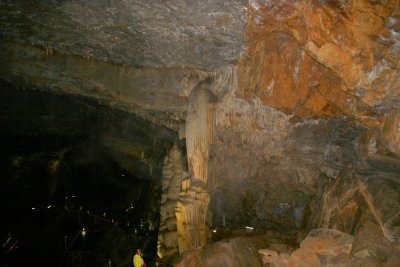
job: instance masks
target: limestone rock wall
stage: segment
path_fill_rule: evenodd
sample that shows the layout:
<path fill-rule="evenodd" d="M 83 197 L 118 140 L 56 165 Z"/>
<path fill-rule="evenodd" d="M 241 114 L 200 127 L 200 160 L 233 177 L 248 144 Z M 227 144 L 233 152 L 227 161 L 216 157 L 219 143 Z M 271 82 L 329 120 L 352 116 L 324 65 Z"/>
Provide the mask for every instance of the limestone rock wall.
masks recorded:
<path fill-rule="evenodd" d="M 352 232 L 357 223 L 346 223 L 345 218 L 350 217 L 355 221 L 359 220 L 361 209 L 365 210 L 366 203 L 357 199 L 364 199 L 358 189 L 358 181 L 352 173 L 368 162 L 359 163 L 359 158 L 369 154 L 357 155 L 353 148 L 355 140 L 369 129 L 378 132 L 380 142 L 385 144 L 385 154 L 397 153 L 398 125 L 397 115 L 399 94 L 398 48 L 399 44 L 399 1 L 264 1 L 252 0 L 247 7 L 248 23 L 246 27 L 246 44 L 235 68 L 230 73 L 231 84 L 216 76 L 212 88 L 220 87 L 216 112 L 215 139 L 210 149 L 209 184 L 212 194 L 211 209 L 215 224 L 220 224 L 223 213 L 230 211 L 225 217 L 228 224 L 239 225 L 247 223 L 266 226 L 271 221 L 291 221 L 293 226 L 300 224 L 314 195 L 323 190 L 341 191 L 339 195 L 325 195 L 327 203 L 322 210 L 334 210 L 336 220 L 321 214 L 317 224 L 331 227 L 335 225 L 346 232 Z M 375 148 L 372 139 L 368 154 Z M 346 180 L 346 187 L 338 180 Z"/>
<path fill-rule="evenodd" d="M 400 240 L 400 185 L 397 174 L 392 175 L 384 174 L 378 174 L 376 175 L 370 174 L 359 178 L 359 189 L 368 205 L 369 209 L 380 226 L 385 237 L 390 241 L 394 242 Z"/>
<path fill-rule="evenodd" d="M 384 141 L 387 145 L 388 150 L 396 155 L 400 155 L 400 112 L 399 110 L 395 110 L 387 114 L 387 115 L 381 128 L 382 134 Z"/>
<path fill-rule="evenodd" d="M 321 176 L 319 189 L 312 205 L 313 213 L 309 228 L 324 227 L 335 228 L 350 234 L 356 234 L 358 229 L 368 222 L 372 222 L 381 228 L 382 236 L 392 242 L 399 241 L 400 236 L 399 227 L 400 209 L 399 202 L 400 182 L 398 178 L 400 173 L 400 162 L 398 157 L 390 152 L 393 138 L 387 143 L 386 132 L 374 129 L 365 132 L 353 141 L 353 151 L 350 149 L 342 150 L 335 155 L 342 162 L 349 160 L 347 165 L 334 177 Z"/>
<path fill-rule="evenodd" d="M 239 98 L 234 94 L 227 93 L 216 105 L 216 114 L 215 139 L 210 149 L 209 186 L 213 196 L 211 204 L 211 210 L 214 220 L 213 224 L 222 225 L 221 217 L 225 214 L 226 223 L 231 226 L 250 224 L 252 226 L 266 228 L 269 222 L 280 223 L 294 227 L 302 226 L 303 215 L 310 197 L 317 192 L 319 173 L 324 172 L 334 174 L 345 167 L 346 162 L 339 161 L 332 165 L 331 159 L 337 150 L 347 144 L 351 145 L 351 141 L 365 129 L 353 120 L 343 121 L 339 119 L 313 119 L 297 121 L 293 115 L 289 115 L 264 103 L 257 97 L 250 100 Z"/>
<path fill-rule="evenodd" d="M 242 96 L 254 91 L 274 106 L 283 106 L 280 98 L 275 96 L 285 94 L 291 96 L 288 104 L 310 96 L 308 107 L 315 111 L 321 108 L 324 102 L 329 102 L 344 112 L 349 109 L 354 113 L 360 112 L 360 116 L 366 116 L 354 101 L 360 101 L 370 106 L 386 104 L 390 106 L 396 105 L 393 101 L 399 97 L 398 51 L 399 37 L 398 30 L 399 6 L 398 1 L 317 1 L 255 1 L 250 1 L 248 22 L 246 34 L 248 43 L 246 55 L 242 64 L 245 68 L 241 80 L 251 86 L 242 86 Z M 279 72 L 274 71 L 270 72 L 264 66 L 273 64 L 279 70 L 281 65 L 276 63 L 279 58 L 281 62 L 292 62 Z M 319 85 L 319 96 L 312 93 L 315 84 Z M 320 66 L 315 65 L 306 58 L 314 59 Z M 330 84 L 329 79 L 335 76 L 339 77 Z M 282 76 L 291 75 L 290 79 L 282 80 Z M 321 67 L 327 71 L 315 71 Z M 315 74 L 319 79 L 312 79 Z M 297 86 L 291 86 L 295 82 Z M 259 68 L 251 67 L 255 65 Z"/>

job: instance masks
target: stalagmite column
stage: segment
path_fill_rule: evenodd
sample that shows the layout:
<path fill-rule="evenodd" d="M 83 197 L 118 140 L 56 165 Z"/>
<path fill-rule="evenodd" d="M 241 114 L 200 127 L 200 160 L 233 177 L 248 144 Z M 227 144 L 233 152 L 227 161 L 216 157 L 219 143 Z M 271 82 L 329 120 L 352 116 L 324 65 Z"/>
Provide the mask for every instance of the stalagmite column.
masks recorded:
<path fill-rule="evenodd" d="M 160 213 L 160 223 L 158 239 L 158 256 L 167 262 L 179 253 L 178 247 L 178 243 L 177 220 L 175 214 L 175 210 L 178 200 L 181 187 L 181 181 L 188 176 L 187 170 L 179 148 L 177 145 L 173 145 L 168 155 L 164 160 L 162 183 L 162 189 Z"/>
<path fill-rule="evenodd" d="M 214 118 L 215 109 L 214 108 L 214 97 L 209 90 L 210 82 L 207 80 L 199 84 L 193 91 L 189 99 L 188 115 L 186 123 L 186 141 L 188 162 L 190 175 L 190 179 L 182 181 L 182 187 L 176 211 L 179 251 L 181 253 L 187 250 L 196 248 L 206 244 L 206 228 L 205 224 L 210 197 L 207 189 L 208 175 L 209 148 L 213 140 Z"/>
<path fill-rule="evenodd" d="M 205 227 L 208 204 L 210 200 L 209 194 L 205 188 L 204 184 L 200 182 L 196 182 L 189 178 L 183 181 L 183 186 L 176 209 L 176 213 L 178 232 L 178 242 L 180 255 L 187 250 L 193 249 L 206 244 L 206 227 Z"/>

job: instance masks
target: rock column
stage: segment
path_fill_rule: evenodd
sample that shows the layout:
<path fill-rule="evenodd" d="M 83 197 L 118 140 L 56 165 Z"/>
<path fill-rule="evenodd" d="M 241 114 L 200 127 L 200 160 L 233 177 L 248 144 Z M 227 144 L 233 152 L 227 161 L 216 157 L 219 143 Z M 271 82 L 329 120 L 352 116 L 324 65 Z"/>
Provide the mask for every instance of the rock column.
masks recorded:
<path fill-rule="evenodd" d="M 207 186 L 209 172 L 208 168 L 209 156 L 209 148 L 213 140 L 214 118 L 215 109 L 214 101 L 214 97 L 209 90 L 210 85 L 210 81 L 203 81 L 193 90 L 189 100 L 188 115 L 186 123 L 186 139 L 187 153 L 190 177 L 188 180 L 182 181 L 182 188 L 176 210 L 179 250 L 182 253 L 187 250 L 196 248 L 206 244 L 206 226 L 205 224 L 210 197 Z"/>
<path fill-rule="evenodd" d="M 160 213 L 160 223 L 158 239 L 158 256 L 162 259 L 167 262 L 179 253 L 178 243 L 177 220 L 175 214 L 175 210 L 178 200 L 181 187 L 181 181 L 185 179 L 188 175 L 185 162 L 184 162 L 181 151 L 177 145 L 173 145 L 168 155 L 164 160 L 162 184 L 162 189 Z"/>

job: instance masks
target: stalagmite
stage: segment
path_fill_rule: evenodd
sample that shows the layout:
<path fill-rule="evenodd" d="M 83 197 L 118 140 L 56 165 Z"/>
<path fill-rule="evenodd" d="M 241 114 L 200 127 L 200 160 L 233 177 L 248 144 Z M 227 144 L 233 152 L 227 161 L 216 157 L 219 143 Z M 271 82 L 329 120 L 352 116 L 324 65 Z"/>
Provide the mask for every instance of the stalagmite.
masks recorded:
<path fill-rule="evenodd" d="M 210 81 L 202 81 L 193 91 L 189 100 L 188 115 L 186 127 L 186 139 L 188 160 L 190 176 L 190 181 L 182 181 L 182 188 L 176 210 L 179 251 L 181 253 L 187 250 L 196 248 L 206 244 L 206 226 L 205 224 L 210 197 L 207 184 L 209 172 L 208 168 L 209 156 L 209 148 L 213 141 L 214 115 L 214 97 L 209 90 L 210 86 Z"/>
<path fill-rule="evenodd" d="M 178 243 L 177 220 L 175 216 L 175 209 L 177 204 L 179 193 L 181 189 L 181 180 L 188 175 L 182 157 L 181 152 L 177 145 L 173 145 L 168 155 L 164 160 L 162 186 L 162 191 L 160 212 L 161 216 L 160 223 L 158 241 L 158 256 L 163 259 L 167 259 L 178 254 Z"/>

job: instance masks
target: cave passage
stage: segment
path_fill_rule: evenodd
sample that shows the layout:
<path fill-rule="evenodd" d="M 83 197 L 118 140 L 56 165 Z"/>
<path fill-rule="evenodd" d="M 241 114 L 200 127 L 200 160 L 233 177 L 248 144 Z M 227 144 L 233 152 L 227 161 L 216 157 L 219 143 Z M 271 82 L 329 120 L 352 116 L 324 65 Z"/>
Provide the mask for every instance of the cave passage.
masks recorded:
<path fill-rule="evenodd" d="M 3 84 L 2 99 L 4 103 L 1 124 L 9 127 L 2 127 L 0 147 L 1 159 L 0 178 L 2 226 L 0 232 L 2 247 L 1 253 L 5 266 L 24 266 L 28 265 L 47 266 L 102 266 L 109 263 L 119 266 L 124 266 L 130 263 L 135 247 L 142 247 L 146 261 L 152 263 L 156 258 L 161 183 L 159 162 L 168 143 L 144 139 L 142 131 L 152 132 L 143 122 L 127 121 L 128 116 L 123 117 L 124 121 L 115 113 L 110 116 L 99 113 L 103 107 L 95 106 L 85 100 L 74 100 L 68 97 L 37 92 L 22 96 L 22 91 L 8 87 Z M 153 150 L 159 151 L 156 155 L 152 155 Z M 63 109 L 59 109 L 56 105 L 62 105 Z M 147 164 L 153 164 L 151 170 Z M 148 144 L 155 145 L 149 149 Z"/>

